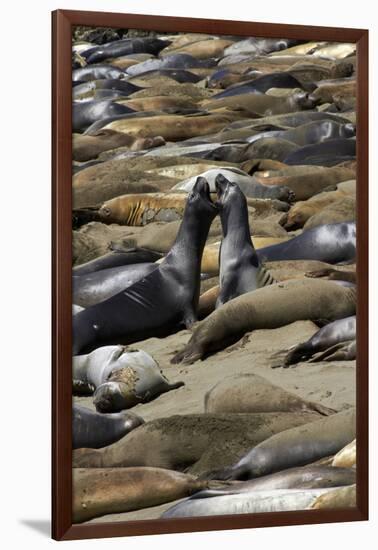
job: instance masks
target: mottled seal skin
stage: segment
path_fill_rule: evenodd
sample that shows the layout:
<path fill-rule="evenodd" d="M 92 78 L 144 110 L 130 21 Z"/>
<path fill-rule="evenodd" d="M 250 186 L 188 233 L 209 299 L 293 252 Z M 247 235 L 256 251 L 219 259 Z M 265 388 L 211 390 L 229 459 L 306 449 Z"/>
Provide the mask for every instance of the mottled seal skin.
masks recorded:
<path fill-rule="evenodd" d="M 76 315 L 73 320 L 73 354 L 76 355 L 106 344 L 134 342 L 152 335 L 156 336 L 157 332 L 175 329 L 182 323 L 188 328 L 195 322 L 199 296 L 201 258 L 210 226 L 218 211 L 217 207 L 211 202 L 208 183 L 202 178 L 198 178 L 196 186 L 188 197 L 183 219 L 174 245 L 162 263 L 149 275 L 122 292 L 101 303 L 90 307 Z"/>
<path fill-rule="evenodd" d="M 275 281 L 268 271 L 262 267 L 251 240 L 248 218 L 247 201 L 237 184 L 230 182 L 222 174 L 218 174 L 215 181 L 218 198 L 217 204 L 220 211 L 223 235 L 219 256 L 220 268 L 220 290 L 216 305 L 218 307 L 238 296 L 264 286 L 271 284 Z"/>
<path fill-rule="evenodd" d="M 129 107 L 113 102 L 110 100 L 95 100 L 76 103 L 73 104 L 73 116 L 72 120 L 73 130 L 81 132 L 85 130 L 94 122 L 110 116 L 128 114 L 126 113 L 135 112 Z"/>
<path fill-rule="evenodd" d="M 292 393 L 287 391 L 280 387 L 271 383 L 263 377 L 254 374 L 248 373 L 225 378 L 208 391 L 205 397 L 205 412 L 210 413 L 243 413 L 274 412 L 278 411 L 285 412 L 304 411 L 317 412 L 322 415 L 327 416 L 336 412 L 335 410 L 324 406 L 318 403 L 307 401 Z"/>
<path fill-rule="evenodd" d="M 294 413 L 232 414 L 207 414 L 175 415 L 150 421 L 135 430 L 114 444 L 102 449 L 87 449 L 75 450 L 73 454 L 73 467 L 95 468 L 100 467 L 118 467 L 151 466 L 179 470 L 199 475 L 231 464 L 251 448 L 277 433 L 295 426 L 301 426 L 318 418 L 317 413 L 298 412 Z"/>
<path fill-rule="evenodd" d="M 202 321 L 196 325 L 191 338 L 186 346 L 172 358 L 171 363 L 182 363 L 190 364 L 214 352 L 224 348 L 238 340 L 247 332 L 260 329 L 270 329 L 284 326 L 299 320 L 315 320 L 323 319 L 331 321 L 356 314 L 356 288 L 346 288 L 330 281 L 312 280 L 324 284 L 308 285 L 307 279 L 298 279 L 275 284 L 261 288 L 238 297 L 225 304 Z M 82 311 L 74 319 L 84 314 Z M 297 300 L 300 295 L 302 300 Z"/>
<path fill-rule="evenodd" d="M 74 267 L 72 271 L 73 276 L 81 276 L 100 271 L 121 266 L 144 263 L 154 262 L 158 260 L 162 257 L 162 254 L 148 249 L 139 248 L 134 250 L 131 249 L 126 252 L 115 250 L 114 249 L 108 253 L 95 259 Z"/>
<path fill-rule="evenodd" d="M 355 340 L 356 336 L 356 316 L 354 315 L 343 319 L 339 319 L 319 329 L 309 340 L 294 347 L 294 349 L 289 352 L 285 358 L 284 365 L 287 366 L 298 363 L 298 362 L 307 360 L 319 352 L 322 352 L 342 342 L 346 342 L 351 340 Z"/>
<path fill-rule="evenodd" d="M 315 227 L 304 232 L 298 236 L 285 242 L 263 248 L 258 251 L 259 257 L 266 261 L 295 260 L 305 259 L 310 260 L 317 260 L 332 264 L 354 260 L 356 253 L 356 226 L 355 222 L 341 222 L 343 223 L 329 224 Z"/>
<path fill-rule="evenodd" d="M 289 489 L 312 489 L 332 487 L 339 487 L 349 485 L 355 482 L 356 478 L 356 473 L 354 469 L 349 467 L 338 467 L 319 465 L 309 465 L 302 467 L 292 468 L 250 480 L 235 484 L 231 483 L 227 486 L 213 489 L 206 489 L 199 492 L 191 498 L 198 499 L 226 495 L 248 493 L 251 491 L 259 491 Z"/>
<path fill-rule="evenodd" d="M 159 266 L 154 263 L 140 263 L 133 265 L 126 265 L 109 268 L 79 276 L 74 275 L 72 279 L 73 289 L 72 299 L 74 304 L 84 307 L 88 307 L 101 302 L 122 291 L 154 271 Z"/>
<path fill-rule="evenodd" d="M 72 80 L 84 82 L 88 81 L 104 79 L 109 80 L 122 79 L 126 76 L 125 72 L 116 67 L 112 67 L 111 65 L 102 64 L 104 65 L 98 64 L 100 65 L 94 65 L 78 68 L 72 71 Z"/>
<path fill-rule="evenodd" d="M 115 79 L 102 79 L 98 80 L 93 80 L 84 82 L 75 86 L 74 87 L 72 93 L 74 102 L 76 100 L 92 99 L 96 91 L 108 91 L 119 92 L 127 96 L 132 94 L 140 90 L 140 87 L 123 80 Z"/>
<path fill-rule="evenodd" d="M 82 448 L 96 448 L 96 449 L 110 445 L 123 437 L 144 422 L 142 418 L 132 413 L 100 414 L 89 409 L 75 404 L 73 408 L 72 441 L 72 445 L 73 449 Z"/>
<path fill-rule="evenodd" d="M 326 489 L 309 489 L 305 490 L 297 489 L 286 489 L 288 490 L 258 491 L 252 491 L 249 493 L 234 494 L 202 499 L 188 499 L 175 505 L 163 513 L 162 518 L 171 518 L 226 515 L 235 514 L 242 514 L 278 512 L 299 510 L 303 510 L 307 508 L 319 497 L 330 490 Z"/>
<path fill-rule="evenodd" d="M 159 395 L 182 386 L 183 382 L 170 383 L 164 375 L 155 360 L 146 352 L 126 349 L 121 345 L 115 346 L 104 346 L 88 354 L 74 357 L 72 366 L 75 394 L 79 389 L 82 394 L 86 388 L 88 393 L 94 393 L 94 404 L 99 412 L 116 412 L 132 407 L 138 403 L 150 401 Z"/>
<path fill-rule="evenodd" d="M 357 506 L 356 493 L 356 484 L 355 484 L 348 487 L 344 487 L 333 490 L 323 494 L 319 496 L 311 506 L 312 509 L 338 509 L 353 508 Z"/>
<path fill-rule="evenodd" d="M 284 431 L 269 438 L 255 447 L 233 466 L 213 475 L 218 479 L 246 479 L 258 477 L 286 469 L 307 464 L 336 453 L 353 439 L 355 438 L 356 428 L 355 409 L 351 409 L 321 419 L 311 423 Z"/>
<path fill-rule="evenodd" d="M 135 53 L 150 53 L 156 55 L 170 43 L 170 41 L 163 40 L 156 38 L 145 37 L 141 38 L 136 38 L 119 40 L 103 45 L 89 49 L 82 53 L 88 64 L 98 63 L 107 59 Z"/>
<path fill-rule="evenodd" d="M 73 469 L 73 523 L 79 523 L 108 514 L 125 512 L 155 506 L 185 497 L 211 485 L 212 482 L 198 480 L 193 476 L 165 469 L 143 467 L 145 468 L 137 468 Z"/>

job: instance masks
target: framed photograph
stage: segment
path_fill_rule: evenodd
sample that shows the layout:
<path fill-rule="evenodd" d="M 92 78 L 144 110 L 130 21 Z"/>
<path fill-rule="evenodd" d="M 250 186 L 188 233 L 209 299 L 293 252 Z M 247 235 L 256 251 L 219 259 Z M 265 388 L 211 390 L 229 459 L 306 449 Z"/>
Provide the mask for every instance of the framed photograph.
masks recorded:
<path fill-rule="evenodd" d="M 53 422 L 52 537 L 58 540 L 366 520 L 368 513 L 368 30 L 57 10 L 52 14 L 53 242 Z"/>

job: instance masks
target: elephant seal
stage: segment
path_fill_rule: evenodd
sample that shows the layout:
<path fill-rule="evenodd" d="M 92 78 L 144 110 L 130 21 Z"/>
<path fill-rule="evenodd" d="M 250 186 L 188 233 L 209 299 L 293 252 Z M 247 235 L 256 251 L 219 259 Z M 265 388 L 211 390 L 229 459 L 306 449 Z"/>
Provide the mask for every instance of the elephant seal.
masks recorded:
<path fill-rule="evenodd" d="M 256 491 L 202 499 L 187 499 L 177 504 L 170 508 L 162 514 L 161 518 L 170 518 L 212 516 L 238 514 L 264 513 L 303 510 L 309 507 L 319 497 L 330 490 L 328 489 L 310 489 L 306 490 L 296 489 L 287 489 L 289 490 Z"/>
<path fill-rule="evenodd" d="M 148 53 L 156 55 L 167 46 L 171 43 L 168 41 L 153 37 L 139 37 L 137 38 L 129 38 L 115 41 L 95 47 L 83 52 L 83 54 L 88 64 L 98 63 L 107 59 L 113 58 L 136 53 Z"/>
<path fill-rule="evenodd" d="M 132 413 L 100 414 L 89 409 L 75 404 L 73 408 L 72 445 L 73 449 L 82 448 L 99 448 L 107 446 L 117 441 L 144 422 L 142 418 Z"/>
<path fill-rule="evenodd" d="M 100 271 L 120 266 L 152 262 L 156 261 L 162 257 L 162 254 L 151 250 L 140 248 L 136 250 L 131 250 L 127 252 L 118 251 L 119 250 L 113 250 L 95 259 L 74 267 L 72 271 L 73 276 L 81 276 Z"/>
<path fill-rule="evenodd" d="M 188 197 L 182 222 L 175 243 L 166 257 L 156 270 L 124 291 L 99 304 L 90 307 L 74 316 L 73 321 L 73 355 L 88 351 L 105 344 L 134 342 L 152 335 L 156 336 L 159 331 L 173 330 L 182 322 L 188 329 L 195 321 L 199 295 L 201 257 L 210 226 L 218 211 L 217 207 L 211 201 L 207 181 L 199 177 L 192 192 Z"/>
<path fill-rule="evenodd" d="M 288 187 L 282 186 L 273 187 L 258 183 L 254 178 L 250 176 L 245 172 L 236 168 L 219 167 L 213 168 L 199 174 L 208 181 L 210 188 L 210 192 L 216 192 L 216 179 L 219 173 L 232 182 L 237 184 L 246 197 L 250 198 L 265 199 L 273 199 L 290 202 L 294 200 L 294 195 Z M 196 177 L 191 177 L 173 186 L 173 190 L 191 191 L 196 181 Z"/>
<path fill-rule="evenodd" d="M 341 138 L 337 139 L 332 139 L 318 143 L 304 146 L 289 154 L 286 158 L 282 159 L 287 165 L 295 165 L 299 164 L 306 165 L 317 165 L 331 167 L 347 160 L 355 159 L 356 155 L 356 140 L 352 138 Z"/>
<path fill-rule="evenodd" d="M 98 80 L 94 80 L 83 82 L 75 86 L 72 92 L 73 100 L 79 100 L 92 99 L 97 91 L 108 91 L 121 93 L 127 96 L 140 90 L 141 88 L 126 81 L 117 79 L 102 79 Z"/>
<path fill-rule="evenodd" d="M 344 196 L 331 204 L 327 205 L 324 209 L 310 217 L 304 225 L 304 230 L 308 230 L 312 228 L 329 224 L 352 221 L 356 219 L 356 197 L 350 196 Z"/>
<path fill-rule="evenodd" d="M 99 348 L 89 354 L 73 357 L 73 369 L 74 389 L 76 381 L 81 381 L 81 386 L 87 385 L 88 389 L 94 392 L 94 404 L 99 412 L 116 412 L 132 407 L 141 402 L 147 402 L 166 392 L 184 386 L 183 382 L 170 383 L 164 375 L 155 361 L 150 355 L 143 351 L 128 350 L 119 345 Z"/>
<path fill-rule="evenodd" d="M 289 39 L 265 38 L 256 38 L 247 38 L 236 42 L 232 45 L 226 48 L 225 53 L 224 51 L 225 56 L 246 54 L 252 56 L 262 56 L 273 52 L 285 50 L 285 49 L 298 44 L 299 40 Z"/>
<path fill-rule="evenodd" d="M 72 79 L 74 82 L 77 81 L 83 82 L 104 79 L 108 80 L 109 79 L 123 79 L 126 77 L 126 73 L 120 69 L 106 64 L 97 64 L 99 65 L 94 65 L 82 67 L 73 70 L 72 75 Z"/>
<path fill-rule="evenodd" d="M 217 174 L 215 181 L 218 199 L 217 204 L 220 212 L 223 234 L 223 238 L 220 249 L 219 261 L 220 265 L 220 291 L 216 303 L 217 308 L 232 299 L 243 294 L 276 282 L 269 272 L 261 264 L 252 243 L 248 219 L 247 200 L 238 185 L 227 180 L 222 174 Z"/>
<path fill-rule="evenodd" d="M 217 58 L 222 56 L 225 48 L 233 44 L 233 40 L 221 39 L 222 38 L 214 39 L 207 39 L 197 41 L 189 44 L 182 45 L 168 50 L 166 55 L 166 50 L 162 51 L 161 57 L 165 57 L 168 54 L 179 53 L 185 53 L 199 59 Z"/>
<path fill-rule="evenodd" d="M 149 466 L 180 470 L 199 475 L 203 473 L 232 463 L 254 446 L 268 438 L 273 434 L 297 426 L 305 425 L 319 417 L 316 413 L 298 412 L 294 413 L 234 414 L 210 414 L 176 415 L 147 422 L 114 444 L 102 449 L 85 449 L 75 450 L 73 454 L 73 467 L 98 468 L 96 467 L 122 467 Z"/>
<path fill-rule="evenodd" d="M 250 93 L 256 91 L 264 93 L 268 91 L 271 88 L 302 88 L 302 87 L 299 81 L 288 73 L 283 72 L 281 73 L 273 73 L 259 77 L 253 80 L 246 81 L 240 84 L 228 87 L 227 89 L 212 96 L 215 99 L 219 99 L 225 97 L 229 97 L 246 93 Z"/>
<path fill-rule="evenodd" d="M 356 484 L 347 487 L 343 487 L 330 491 L 326 492 L 319 496 L 311 506 L 312 509 L 339 509 L 352 508 L 356 507 L 357 503 L 356 496 Z"/>
<path fill-rule="evenodd" d="M 332 466 L 338 468 L 351 468 L 356 466 L 356 438 L 352 442 L 347 445 L 336 454 L 332 462 Z"/>
<path fill-rule="evenodd" d="M 85 130 L 94 122 L 110 116 L 121 115 L 135 111 L 125 105 L 121 105 L 110 100 L 94 100 L 90 101 L 75 103 L 73 104 L 72 123 L 73 130 L 81 132 Z"/>
<path fill-rule="evenodd" d="M 232 300 L 213 312 L 210 316 L 196 325 L 191 338 L 185 347 L 171 359 L 171 363 L 181 363 L 190 364 L 237 341 L 247 332 L 260 329 L 269 329 L 287 325 L 299 320 L 313 320 L 326 319 L 330 321 L 356 314 L 356 289 L 344 287 L 329 281 L 312 279 L 322 284 L 309 285 L 305 279 L 295 279 L 257 289 Z M 75 316 L 75 320 L 86 312 L 82 312 Z M 300 295 L 302 300 L 297 300 Z"/>
<path fill-rule="evenodd" d="M 211 486 L 211 482 L 199 480 L 192 476 L 182 473 L 159 468 L 148 468 L 131 467 L 127 468 L 119 468 L 73 469 L 73 523 L 80 523 L 98 517 L 114 513 L 119 513 L 146 508 L 179 499 L 190 495 L 206 487 Z"/>
<path fill-rule="evenodd" d="M 206 393 L 205 400 L 205 412 L 210 413 L 246 413 L 269 412 L 285 412 L 306 411 L 317 412 L 322 415 L 327 416 L 336 412 L 335 410 L 324 406 L 318 403 L 307 401 L 292 393 L 287 391 L 280 387 L 271 383 L 263 377 L 250 373 L 228 377 L 218 383 Z"/>
<path fill-rule="evenodd" d="M 286 469 L 307 464 L 336 453 L 355 437 L 356 429 L 356 418 L 355 409 L 351 409 L 315 421 L 303 426 L 299 426 L 276 434 L 257 445 L 233 466 L 221 472 L 215 472 L 214 477 L 218 479 L 247 479 L 265 475 Z"/>
<path fill-rule="evenodd" d="M 143 150 L 162 145 L 166 142 L 159 136 L 152 138 L 138 138 L 132 137 L 126 134 L 109 130 L 102 129 L 90 135 L 73 134 L 73 152 L 72 150 L 73 159 L 80 162 L 84 162 L 96 158 L 100 153 L 121 147 L 129 146 L 131 150 Z"/>
<path fill-rule="evenodd" d="M 307 360 L 319 352 L 323 352 L 329 348 L 333 348 L 336 344 L 345 343 L 346 341 L 355 340 L 356 336 L 356 316 L 354 315 L 346 318 L 336 320 L 319 329 L 309 340 L 294 347 L 286 356 L 284 360 L 284 366 L 288 366 L 303 361 Z"/>
<path fill-rule="evenodd" d="M 182 193 L 152 193 L 140 194 L 129 194 L 116 197 L 102 204 L 98 211 L 94 213 L 100 222 L 109 224 L 116 223 L 122 225 L 134 225 L 132 226 L 145 225 L 153 221 L 174 221 L 182 218 L 186 203 L 187 195 Z"/>
<path fill-rule="evenodd" d="M 291 166 L 279 171 L 261 171 L 254 174 L 256 180 L 265 185 L 281 185 L 289 187 L 294 193 L 296 201 L 303 201 L 308 199 L 326 189 L 336 189 L 336 185 L 340 182 L 348 180 L 355 177 L 354 172 L 349 169 L 337 167 L 323 167 L 308 165 L 310 166 Z"/>
<path fill-rule="evenodd" d="M 72 279 L 73 287 L 73 293 L 72 298 L 74 304 L 79 305 L 85 308 L 101 302 L 129 287 L 154 271 L 159 266 L 154 263 L 138 263 L 134 265 L 124 265 L 110 268 L 79 276 L 74 275 Z"/>
<path fill-rule="evenodd" d="M 311 489 L 337 487 L 349 485 L 355 482 L 356 478 L 356 473 L 354 469 L 346 467 L 336 468 L 331 466 L 317 465 L 309 465 L 302 467 L 292 468 L 250 480 L 235 484 L 231 483 L 227 486 L 218 488 L 202 490 L 191 498 L 196 499 L 206 498 L 226 495 L 248 493 L 251 491 L 260 491 L 288 489 Z"/>
<path fill-rule="evenodd" d="M 329 224 L 312 228 L 293 238 L 278 244 L 259 249 L 258 253 L 259 257 L 265 261 L 296 260 L 301 259 L 316 260 L 332 264 L 354 260 L 356 253 L 356 226 L 355 222 L 341 222 L 343 223 Z"/>

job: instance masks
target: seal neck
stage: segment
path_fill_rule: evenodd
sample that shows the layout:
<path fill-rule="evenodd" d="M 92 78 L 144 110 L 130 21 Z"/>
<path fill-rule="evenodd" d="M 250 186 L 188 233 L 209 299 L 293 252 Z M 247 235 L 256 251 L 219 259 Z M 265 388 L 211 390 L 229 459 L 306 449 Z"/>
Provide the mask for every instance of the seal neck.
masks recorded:
<path fill-rule="evenodd" d="M 235 245 L 249 245 L 254 250 L 250 235 L 250 230 L 246 203 L 229 205 L 221 210 L 220 216 L 224 240 L 231 239 Z"/>

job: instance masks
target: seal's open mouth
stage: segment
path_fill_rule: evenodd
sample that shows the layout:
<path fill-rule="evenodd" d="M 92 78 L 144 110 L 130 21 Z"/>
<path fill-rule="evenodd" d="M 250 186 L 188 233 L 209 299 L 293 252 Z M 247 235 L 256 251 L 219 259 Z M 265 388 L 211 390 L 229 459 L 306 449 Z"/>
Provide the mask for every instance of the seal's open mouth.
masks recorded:
<path fill-rule="evenodd" d="M 194 188 L 205 202 L 214 209 L 217 210 L 217 204 L 212 201 L 210 193 L 210 188 L 208 183 L 206 179 L 202 177 L 198 177 L 196 182 Z"/>
<path fill-rule="evenodd" d="M 227 197 L 230 189 L 231 182 L 228 181 L 222 174 L 218 174 L 216 177 L 215 182 L 216 191 L 218 200 L 217 203 L 218 207 L 222 206 L 226 200 Z"/>

